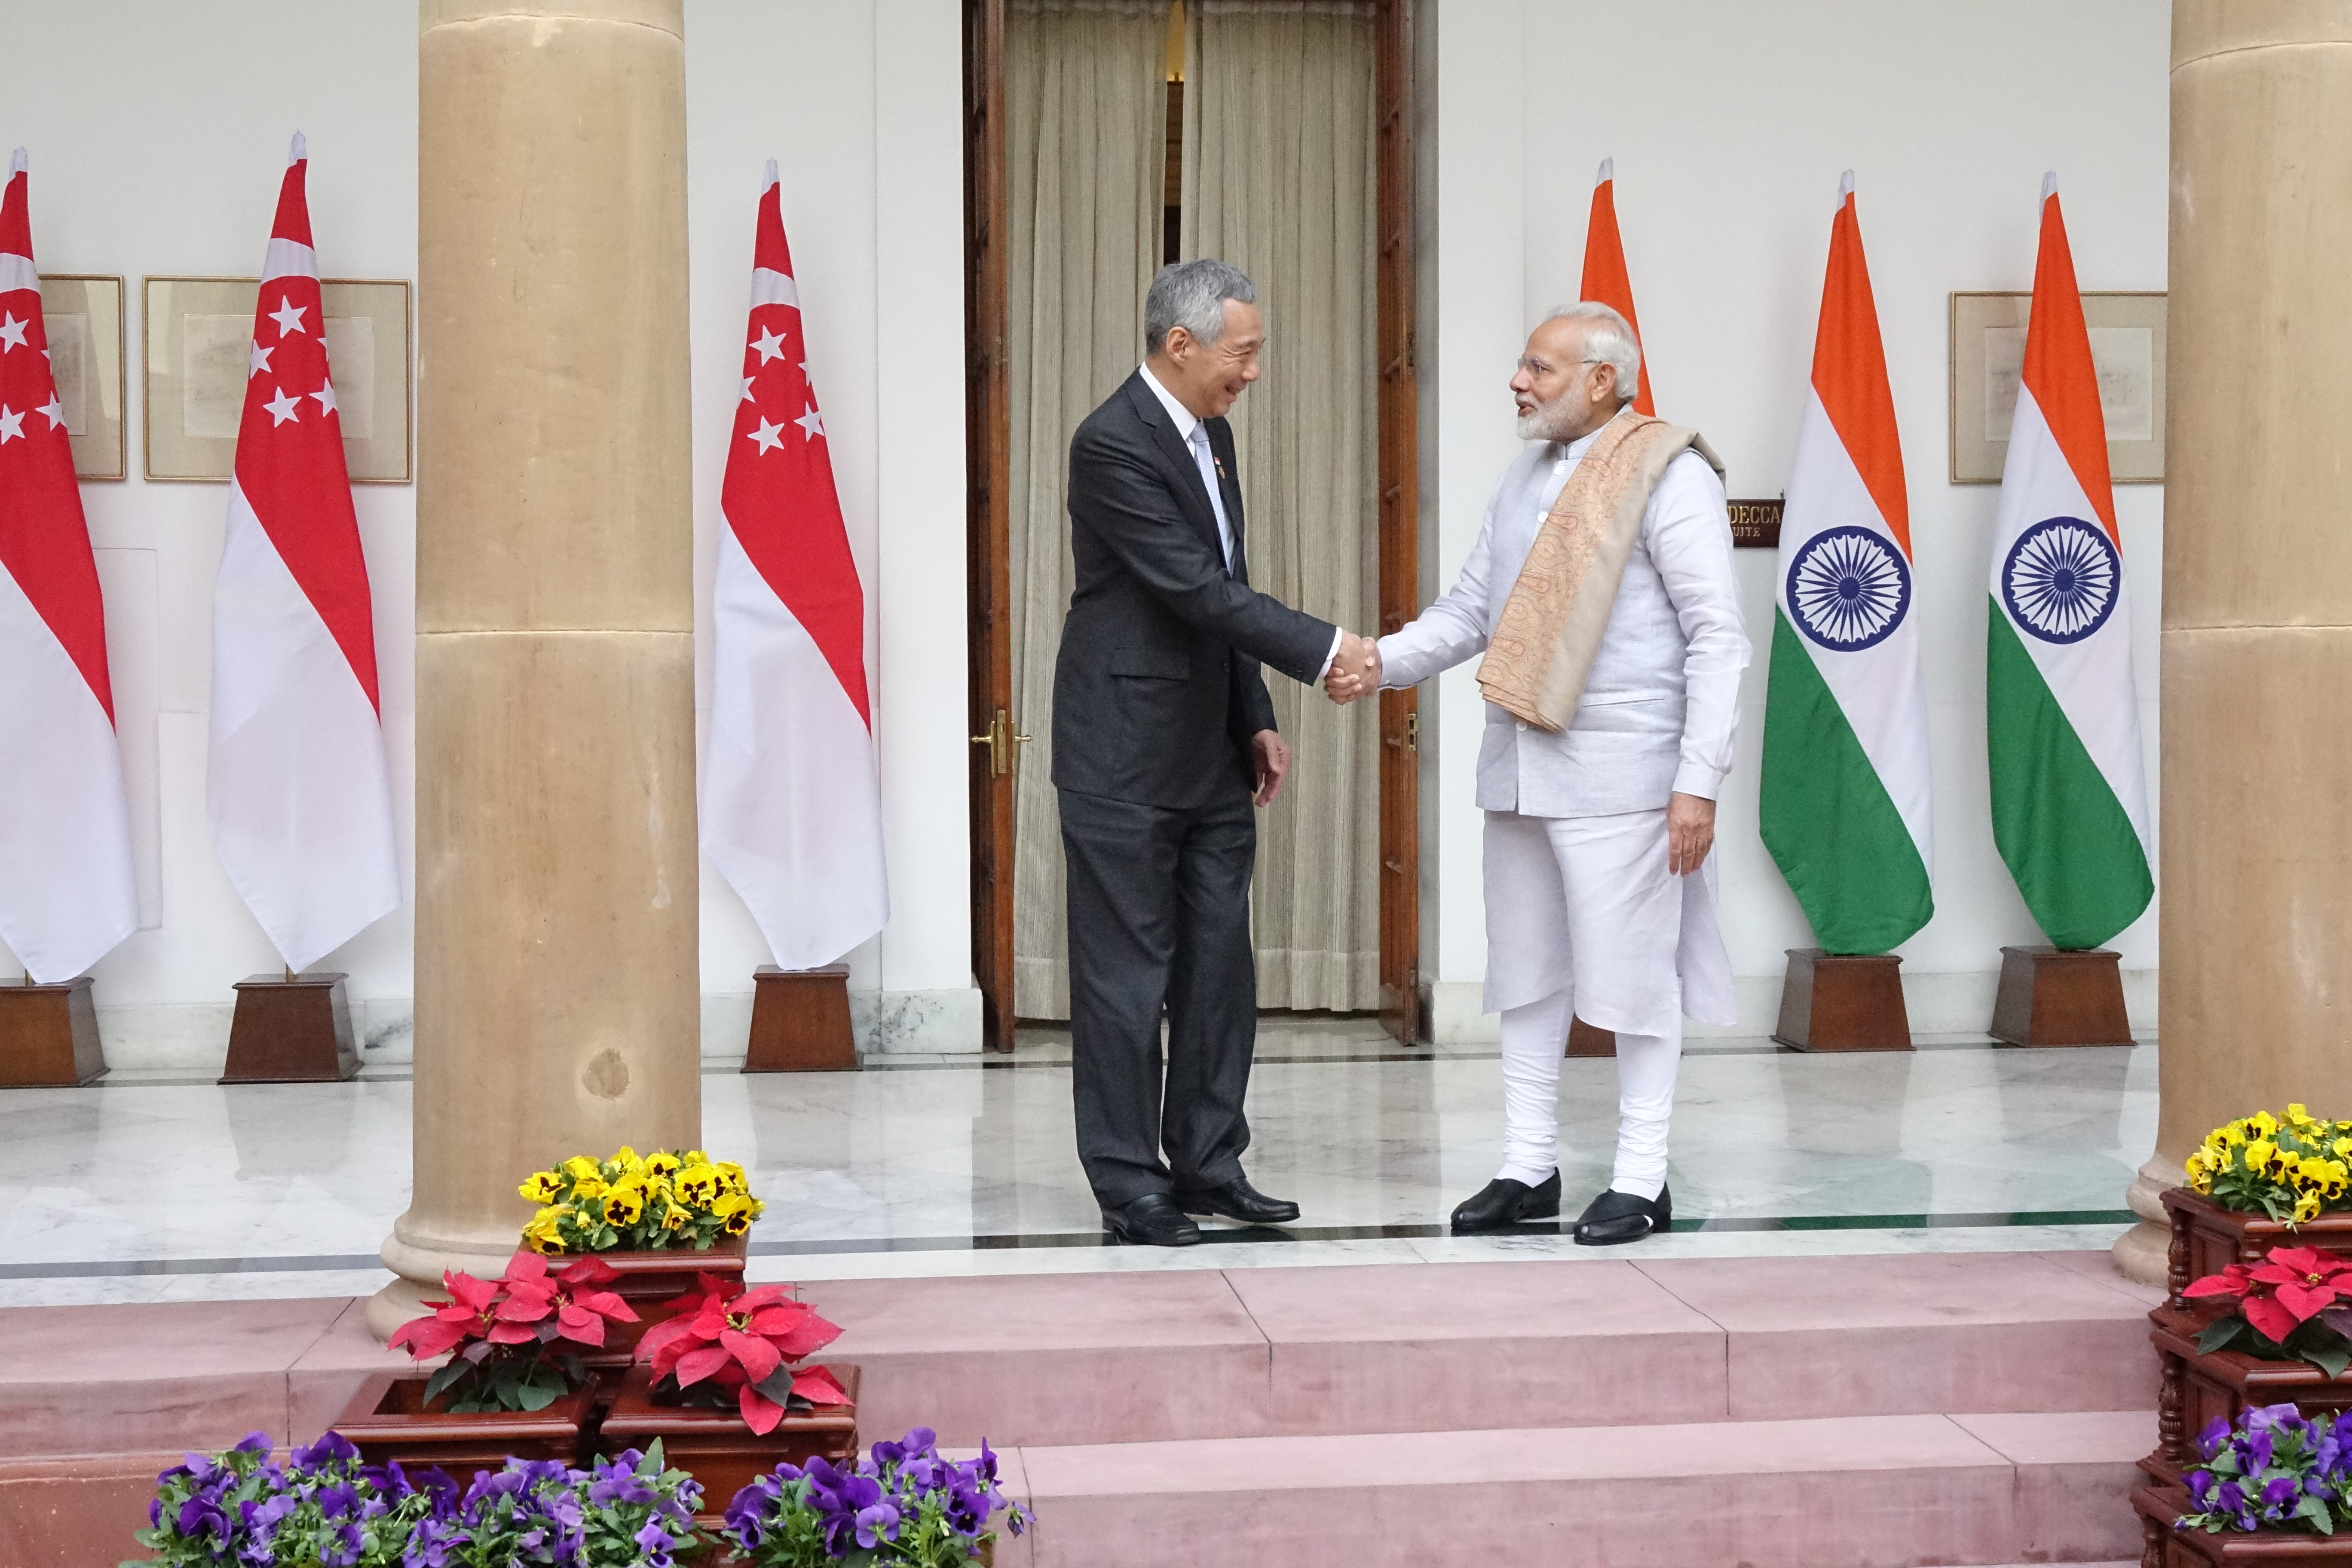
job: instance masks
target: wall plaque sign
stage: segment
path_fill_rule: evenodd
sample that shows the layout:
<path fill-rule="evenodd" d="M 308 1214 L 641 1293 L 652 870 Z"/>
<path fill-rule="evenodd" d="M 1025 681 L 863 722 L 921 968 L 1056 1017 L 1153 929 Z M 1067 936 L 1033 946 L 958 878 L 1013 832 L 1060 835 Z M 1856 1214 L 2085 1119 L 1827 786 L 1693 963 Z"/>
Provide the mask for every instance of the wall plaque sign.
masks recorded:
<path fill-rule="evenodd" d="M 222 482 L 232 476 L 236 438 L 244 404 L 258 279 L 151 277 L 144 279 L 144 473 L 150 480 Z M 409 284 L 405 280 L 331 279 L 321 280 L 327 346 L 351 479 L 354 483 L 405 483 L 411 481 Z"/>

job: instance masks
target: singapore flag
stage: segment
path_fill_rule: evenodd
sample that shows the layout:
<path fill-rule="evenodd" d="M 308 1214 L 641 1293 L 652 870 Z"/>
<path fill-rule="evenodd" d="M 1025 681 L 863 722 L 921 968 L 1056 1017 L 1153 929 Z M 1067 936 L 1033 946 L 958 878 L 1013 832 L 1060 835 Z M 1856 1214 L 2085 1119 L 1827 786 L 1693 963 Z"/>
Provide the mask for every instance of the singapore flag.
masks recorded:
<path fill-rule="evenodd" d="M 80 974 L 138 926 L 133 862 L 114 717 L 100 584 L 68 444 L 68 414 L 54 385 L 31 243 L 25 153 L 16 152 L 0 206 L 0 940 L 21 958 L 32 981 L 53 984 Z"/>
<path fill-rule="evenodd" d="M 305 195 L 306 153 L 297 134 L 285 174 L 260 284 L 215 600 L 208 805 L 216 850 L 229 878 L 290 969 L 304 969 L 398 906 L 400 894 L 369 590 L 325 345 L 323 309 Z"/>
<path fill-rule="evenodd" d="M 704 853 L 747 904 L 781 967 L 803 970 L 833 962 L 878 931 L 888 917 L 879 801 L 865 668 L 863 597 L 833 479 L 824 425 L 807 372 L 800 305 L 781 216 L 776 165 L 770 162 L 759 206 L 747 346 L 723 481 L 714 605 L 712 704 L 700 816 Z"/>

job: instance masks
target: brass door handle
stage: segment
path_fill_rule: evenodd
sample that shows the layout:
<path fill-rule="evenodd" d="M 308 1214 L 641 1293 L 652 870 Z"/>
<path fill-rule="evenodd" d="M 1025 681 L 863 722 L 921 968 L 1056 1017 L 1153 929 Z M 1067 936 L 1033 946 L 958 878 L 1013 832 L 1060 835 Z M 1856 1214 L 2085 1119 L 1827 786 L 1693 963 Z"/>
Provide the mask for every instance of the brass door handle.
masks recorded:
<path fill-rule="evenodd" d="M 1004 710 L 999 709 L 995 713 L 985 731 L 969 738 L 971 744 L 987 746 L 989 754 L 988 770 L 991 776 L 1002 776 L 1008 771 L 1004 733 L 1006 724 Z"/>
<path fill-rule="evenodd" d="M 1012 772 L 1017 753 L 1013 750 L 1015 745 L 1028 743 L 1032 738 L 1024 733 L 1014 732 L 1006 710 L 1002 708 L 995 710 L 984 732 L 968 737 L 971 744 L 987 746 L 989 752 L 989 772 L 992 777 L 1002 777 Z"/>

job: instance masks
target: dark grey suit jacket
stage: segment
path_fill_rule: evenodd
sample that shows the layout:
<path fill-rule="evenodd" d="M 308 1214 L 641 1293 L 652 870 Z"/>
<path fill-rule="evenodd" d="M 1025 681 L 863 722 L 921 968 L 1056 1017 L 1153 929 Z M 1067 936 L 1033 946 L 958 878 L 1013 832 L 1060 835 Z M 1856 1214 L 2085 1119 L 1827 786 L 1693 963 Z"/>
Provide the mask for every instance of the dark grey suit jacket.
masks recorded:
<path fill-rule="evenodd" d="M 1083 422 L 1072 439 L 1068 490 L 1076 581 L 1055 673 L 1053 783 L 1058 787 L 1108 798 L 1168 807 L 1198 808 L 1250 778 L 1249 740 L 1276 723 L 1260 661 L 1304 683 L 1317 679 L 1331 649 L 1336 627 L 1249 588 L 1237 464 L 1230 427 L 1223 417 L 1206 421 L 1212 450 L 1222 468 L 1222 500 L 1236 542 L 1234 569 L 1226 569 L 1213 510 L 1191 452 L 1139 372 Z"/>

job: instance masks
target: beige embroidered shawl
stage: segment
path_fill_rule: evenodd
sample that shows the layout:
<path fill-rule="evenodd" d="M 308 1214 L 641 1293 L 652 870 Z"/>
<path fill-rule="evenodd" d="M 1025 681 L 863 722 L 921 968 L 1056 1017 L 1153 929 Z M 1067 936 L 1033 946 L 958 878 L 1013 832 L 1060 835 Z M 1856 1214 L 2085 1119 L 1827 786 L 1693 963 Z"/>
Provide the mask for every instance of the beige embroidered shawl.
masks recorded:
<path fill-rule="evenodd" d="M 1628 406 L 1601 428 L 1567 481 L 1539 531 L 1516 581 L 1475 677 L 1486 699 L 1529 724 L 1557 733 L 1571 721 L 1591 668 L 1650 498 L 1669 463 L 1685 448 L 1697 451 L 1720 476 L 1725 468 L 1697 432 L 1635 413 Z"/>

